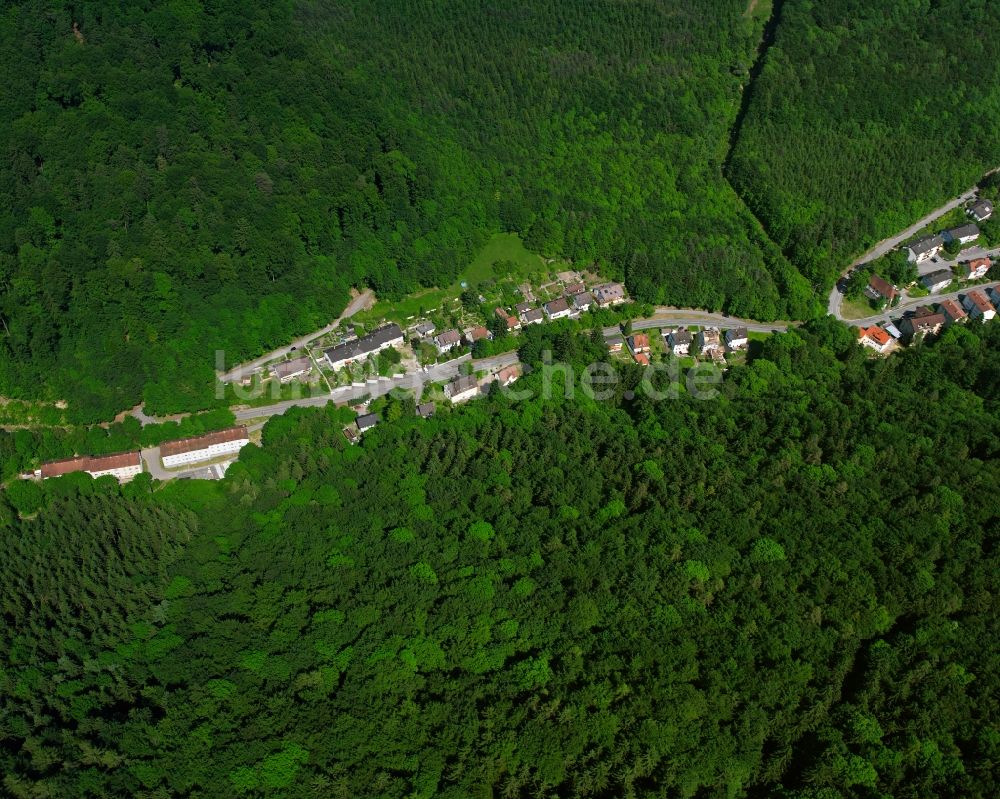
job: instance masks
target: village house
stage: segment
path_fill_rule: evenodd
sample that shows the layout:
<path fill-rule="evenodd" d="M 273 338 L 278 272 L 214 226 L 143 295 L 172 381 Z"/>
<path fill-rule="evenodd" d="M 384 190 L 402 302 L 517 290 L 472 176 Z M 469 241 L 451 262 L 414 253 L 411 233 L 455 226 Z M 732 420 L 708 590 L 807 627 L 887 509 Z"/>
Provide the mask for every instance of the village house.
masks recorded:
<path fill-rule="evenodd" d="M 307 356 L 303 356 L 295 359 L 279 362 L 271 367 L 272 374 L 282 383 L 287 382 L 308 373 L 312 368 L 312 364 L 311 359 Z"/>
<path fill-rule="evenodd" d="M 507 326 L 508 332 L 513 332 L 517 330 L 521 329 L 521 323 L 516 317 L 512 316 L 507 316 L 505 320 Z"/>
<path fill-rule="evenodd" d="M 379 424 L 380 419 L 379 415 L 375 412 L 357 416 L 356 423 L 359 433 L 363 433 Z"/>
<path fill-rule="evenodd" d="M 976 289 L 966 293 L 963 297 L 963 304 L 968 313 L 971 318 L 986 321 L 992 320 L 996 315 L 995 309 L 990 301 L 982 290 Z"/>
<path fill-rule="evenodd" d="M 871 299 L 876 301 L 880 299 L 890 303 L 897 297 L 897 289 L 878 275 L 872 275 L 864 291 L 865 295 Z"/>
<path fill-rule="evenodd" d="M 910 262 L 920 263 L 937 255 L 944 246 L 945 242 L 942 236 L 937 235 L 923 237 L 907 246 L 908 258 Z"/>
<path fill-rule="evenodd" d="M 620 336 L 616 336 L 605 340 L 609 353 L 619 353 L 622 351 L 624 344 L 624 339 Z"/>
<path fill-rule="evenodd" d="M 958 265 L 959 273 L 960 277 L 965 280 L 971 280 L 983 278 L 991 267 L 991 261 L 989 257 L 984 257 L 963 262 Z"/>
<path fill-rule="evenodd" d="M 725 338 L 728 347 L 732 350 L 739 350 L 746 349 L 749 343 L 748 330 L 745 326 L 740 326 L 726 331 Z"/>
<path fill-rule="evenodd" d="M 953 274 L 947 270 L 939 270 L 926 274 L 921 279 L 921 283 L 930 293 L 936 293 L 948 287 L 951 283 L 953 279 Z"/>
<path fill-rule="evenodd" d="M 417 405 L 416 410 L 417 415 L 424 419 L 429 418 L 435 414 L 436 407 L 434 402 L 426 402 L 421 404 Z"/>
<path fill-rule="evenodd" d="M 942 314 L 936 313 L 929 308 L 925 306 L 917 310 L 913 316 L 904 318 L 902 324 L 904 332 L 908 334 L 913 341 L 928 335 L 935 335 L 939 333 L 946 321 Z"/>
<path fill-rule="evenodd" d="M 982 223 L 991 217 L 993 210 L 993 205 L 989 200 L 983 199 L 978 199 L 967 207 L 967 214 L 977 222 Z"/>
<path fill-rule="evenodd" d="M 356 444 L 360 439 L 360 434 L 355 424 L 352 424 L 343 428 L 342 432 L 349 444 Z"/>
<path fill-rule="evenodd" d="M 569 297 L 585 292 L 585 285 L 581 282 L 572 282 L 564 287 L 563 295 Z"/>
<path fill-rule="evenodd" d="M 541 324 L 544 320 L 544 316 L 542 310 L 537 308 L 530 308 L 520 314 L 521 321 L 524 325 L 535 324 Z"/>
<path fill-rule="evenodd" d="M 883 327 L 895 340 L 899 341 L 902 337 L 902 333 L 891 320 L 884 323 Z"/>
<path fill-rule="evenodd" d="M 893 339 L 887 331 L 877 326 L 872 326 L 867 328 L 861 327 L 857 332 L 860 344 L 877 352 L 883 354 L 891 348 L 894 342 Z"/>
<path fill-rule="evenodd" d="M 516 364 L 503 368 L 495 376 L 495 381 L 499 383 L 502 387 L 506 387 L 518 380 L 522 373 L 520 364 Z"/>
<path fill-rule="evenodd" d="M 635 352 L 633 356 L 636 363 L 642 366 L 650 366 L 650 360 L 648 354 L 640 352 Z"/>
<path fill-rule="evenodd" d="M 684 328 L 680 328 L 669 333 L 667 337 L 667 343 L 672 353 L 676 356 L 684 356 L 689 354 L 693 337 L 689 331 Z"/>
<path fill-rule="evenodd" d="M 246 427 L 241 425 L 197 436 L 165 442 L 159 446 L 163 467 L 172 468 L 201 461 L 213 459 L 238 452 L 249 443 L 249 435 Z"/>
<path fill-rule="evenodd" d="M 518 315 L 522 315 L 534 307 L 532 302 L 528 301 L 524 301 L 515 305 L 515 310 Z"/>
<path fill-rule="evenodd" d="M 468 400 L 479 394 L 479 387 L 476 379 L 474 375 L 465 375 L 457 378 L 450 383 L 445 388 L 445 394 L 454 405 Z"/>
<path fill-rule="evenodd" d="M 587 311 L 593 303 L 593 298 L 590 292 L 585 291 L 573 295 L 571 299 L 574 309 L 578 311 Z"/>
<path fill-rule="evenodd" d="M 618 283 L 604 283 L 592 289 L 592 294 L 596 303 L 601 307 L 605 307 L 623 302 L 625 298 L 624 289 L 622 285 Z"/>
<path fill-rule="evenodd" d="M 354 361 L 362 359 L 391 347 L 398 346 L 403 343 L 403 336 L 402 331 L 398 324 L 392 323 L 379 328 L 363 337 L 352 340 L 325 351 L 324 356 L 332 369 L 337 370 Z"/>
<path fill-rule="evenodd" d="M 471 345 L 480 340 L 487 339 L 492 339 L 493 337 L 486 327 L 482 326 L 478 326 L 466 330 L 464 334 L 466 342 Z"/>
<path fill-rule="evenodd" d="M 719 329 L 715 328 L 707 328 L 702 330 L 697 334 L 696 341 L 697 351 L 699 355 L 709 355 L 716 350 L 721 351 L 722 347 L 721 335 Z"/>
<path fill-rule="evenodd" d="M 43 463 L 34 472 L 34 476 L 43 480 L 75 472 L 85 472 L 95 479 L 104 476 L 113 476 L 121 483 L 126 483 L 144 471 L 140 451 L 133 451 L 99 456 L 82 456 Z"/>
<path fill-rule="evenodd" d="M 443 332 L 434 337 L 434 341 L 439 353 L 444 354 L 460 344 L 461 340 L 461 335 L 456 329 L 451 329 Z"/>
<path fill-rule="evenodd" d="M 943 231 L 941 235 L 946 244 L 956 241 L 960 244 L 965 244 L 973 242 L 980 236 L 980 231 L 977 224 L 969 223 L 958 227 Z"/>
<path fill-rule="evenodd" d="M 544 310 L 548 319 L 552 321 L 570 316 L 571 310 L 566 299 L 563 297 L 544 304 Z"/>
<path fill-rule="evenodd" d="M 413 329 L 417 336 L 423 338 L 431 336 L 436 331 L 436 327 L 431 321 L 425 321 L 415 325 Z"/>
<path fill-rule="evenodd" d="M 939 312 L 944 316 L 946 325 L 947 326 L 967 320 L 967 314 L 956 300 L 948 298 L 942 301 L 938 305 Z"/>
<path fill-rule="evenodd" d="M 986 290 L 990 299 L 996 304 L 1000 304 L 1000 287 L 996 286 L 991 286 Z"/>
<path fill-rule="evenodd" d="M 650 340 L 648 334 L 642 333 L 638 333 L 628 338 L 628 344 L 630 349 L 633 354 L 650 352 Z"/>

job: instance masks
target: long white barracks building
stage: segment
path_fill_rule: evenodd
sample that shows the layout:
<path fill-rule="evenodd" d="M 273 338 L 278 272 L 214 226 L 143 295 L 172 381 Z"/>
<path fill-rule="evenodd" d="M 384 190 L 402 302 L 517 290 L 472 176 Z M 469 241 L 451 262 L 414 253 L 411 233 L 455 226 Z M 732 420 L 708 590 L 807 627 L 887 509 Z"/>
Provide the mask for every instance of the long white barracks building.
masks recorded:
<path fill-rule="evenodd" d="M 165 442 L 159 448 L 164 467 L 170 468 L 217 458 L 229 454 L 236 453 L 250 441 L 246 426 L 238 426 L 195 437 Z"/>

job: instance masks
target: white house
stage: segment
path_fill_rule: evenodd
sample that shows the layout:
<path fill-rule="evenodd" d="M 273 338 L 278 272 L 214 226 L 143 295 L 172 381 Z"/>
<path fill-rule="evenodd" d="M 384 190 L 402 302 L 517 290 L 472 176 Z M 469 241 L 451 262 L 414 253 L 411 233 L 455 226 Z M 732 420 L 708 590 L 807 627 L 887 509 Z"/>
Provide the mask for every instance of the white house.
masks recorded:
<path fill-rule="evenodd" d="M 625 301 L 625 295 L 623 286 L 618 283 L 606 283 L 595 287 L 592 292 L 594 299 L 599 306 L 604 307 L 621 303 Z"/>
<path fill-rule="evenodd" d="M 973 218 L 977 222 L 981 222 L 985 221 L 991 217 L 993 210 L 993 205 L 989 200 L 983 199 L 979 199 L 968 207 L 967 214 Z"/>
<path fill-rule="evenodd" d="M 996 310 L 985 294 L 980 290 L 973 290 L 964 295 L 963 300 L 963 304 L 971 318 L 986 321 L 992 320 L 996 315 Z"/>
<path fill-rule="evenodd" d="M 82 456 L 45 463 L 35 470 L 34 476 L 43 480 L 74 472 L 86 472 L 94 478 L 110 475 L 122 483 L 128 482 L 143 471 L 140 452 L 134 451 L 101 456 Z"/>
<path fill-rule="evenodd" d="M 986 256 L 981 258 L 973 259 L 959 264 L 960 276 L 966 280 L 974 280 L 984 277 L 991 267 L 991 259 Z"/>
<path fill-rule="evenodd" d="M 942 236 L 946 244 L 956 240 L 961 244 L 965 244 L 973 242 L 978 239 L 980 232 L 977 224 L 969 223 L 958 227 L 943 231 Z"/>
<path fill-rule="evenodd" d="M 573 308 L 580 311 L 585 311 L 589 309 L 593 303 L 593 298 L 590 292 L 585 291 L 572 295 Z"/>
<path fill-rule="evenodd" d="M 921 282 L 928 291 L 932 293 L 938 292 L 950 285 L 953 279 L 952 273 L 948 270 L 939 270 L 926 274 L 921 278 Z"/>
<path fill-rule="evenodd" d="M 274 364 L 271 368 L 272 373 L 280 382 L 284 383 L 289 381 L 309 372 L 312 367 L 312 363 L 309 357 L 303 356 L 298 358 Z"/>
<path fill-rule="evenodd" d="M 550 321 L 559 319 L 569 317 L 572 311 L 566 299 L 560 298 L 543 305 L 545 314 Z"/>
<path fill-rule="evenodd" d="M 894 343 L 893 339 L 887 331 L 877 326 L 872 326 L 868 328 L 862 327 L 858 329 L 857 334 L 862 345 L 882 354 L 888 351 Z"/>
<path fill-rule="evenodd" d="M 736 350 L 745 349 L 748 345 L 749 340 L 748 335 L 748 329 L 744 326 L 726 330 L 725 338 L 727 344 L 731 350 Z"/>
<path fill-rule="evenodd" d="M 478 395 L 479 391 L 478 383 L 474 375 L 465 375 L 457 378 L 445 387 L 445 394 L 454 405 L 468 400 Z"/>
<path fill-rule="evenodd" d="M 716 328 L 706 328 L 699 332 L 697 336 L 697 343 L 698 353 L 702 355 L 709 355 L 716 350 L 721 350 L 722 345 L 720 331 Z"/>
<path fill-rule="evenodd" d="M 681 328 L 670 333 L 667 337 L 667 342 L 672 352 L 676 356 L 681 356 L 688 355 L 692 341 L 692 335 L 687 329 Z"/>
<path fill-rule="evenodd" d="M 434 339 L 438 351 L 442 354 L 451 350 L 461 342 L 461 334 L 456 330 L 452 329 L 439 334 Z"/>
<path fill-rule="evenodd" d="M 229 454 L 238 453 L 242 447 L 250 443 L 246 426 L 237 426 L 199 436 L 165 442 L 159 448 L 164 467 L 172 468 L 201 461 L 214 459 Z"/>
<path fill-rule="evenodd" d="M 919 263 L 929 259 L 937 255 L 944 246 L 945 242 L 941 235 L 934 235 L 922 238 L 909 245 L 907 249 L 909 262 Z"/>

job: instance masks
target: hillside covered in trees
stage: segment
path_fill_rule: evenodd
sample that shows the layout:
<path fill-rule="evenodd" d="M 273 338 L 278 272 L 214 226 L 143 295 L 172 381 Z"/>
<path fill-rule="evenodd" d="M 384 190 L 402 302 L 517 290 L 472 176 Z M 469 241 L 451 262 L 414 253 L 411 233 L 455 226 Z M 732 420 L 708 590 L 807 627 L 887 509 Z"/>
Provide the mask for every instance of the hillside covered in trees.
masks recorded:
<path fill-rule="evenodd" d="M 498 0 L 430 3 L 416 0 L 151 3 L 21 0 L 0 11 L 0 141 L 8 167 L 0 173 L 0 396 L 65 399 L 76 421 L 103 420 L 141 400 L 157 413 L 210 407 L 217 348 L 233 363 L 328 322 L 345 305 L 350 286 L 367 284 L 386 297 L 452 281 L 490 230 L 516 230 L 537 252 L 600 264 L 644 300 L 702 306 L 765 319 L 807 316 L 812 308 L 807 285 L 769 241 L 720 173 L 731 126 L 763 23 L 741 0 L 643 0 L 637 3 Z"/>
<path fill-rule="evenodd" d="M 736 188 L 793 262 L 815 285 L 828 287 L 853 258 L 875 242 L 903 228 L 979 180 L 984 172 L 1000 165 L 1000 64 L 995 47 L 1000 26 L 1000 3 L 959 0 L 882 0 L 876 3 L 857 0 L 787 1 L 780 4 L 780 17 L 759 77 L 755 81 L 728 172 Z"/>
<path fill-rule="evenodd" d="M 273 419 L 219 484 L 181 482 L 153 492 L 147 477 L 119 490 L 113 481 L 71 477 L 46 482 L 37 517 L 0 510 L 0 792 L 13 797 L 517 797 L 782 797 L 786 799 L 992 797 L 998 794 L 997 596 L 1000 462 L 1000 326 L 950 328 L 939 342 L 872 362 L 840 324 L 816 324 L 768 339 L 749 365 L 731 368 L 715 399 L 628 399 L 639 375 L 627 370 L 612 401 L 488 398 L 426 421 L 408 415 L 370 431 L 360 446 L 348 446 L 339 432 L 339 409 L 300 411 Z M 559 334 L 545 344 L 580 367 L 601 349 L 587 339 Z M 538 370 L 516 384 L 537 390 Z"/>

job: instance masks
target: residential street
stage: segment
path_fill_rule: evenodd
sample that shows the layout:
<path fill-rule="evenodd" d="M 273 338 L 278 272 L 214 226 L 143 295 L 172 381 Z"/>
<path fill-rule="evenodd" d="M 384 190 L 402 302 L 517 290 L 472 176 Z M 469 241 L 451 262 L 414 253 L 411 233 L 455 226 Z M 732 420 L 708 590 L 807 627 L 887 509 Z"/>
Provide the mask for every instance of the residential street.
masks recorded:
<path fill-rule="evenodd" d="M 924 305 L 935 304 L 947 299 L 956 299 L 973 288 L 986 291 L 990 286 L 1000 285 L 1000 281 L 995 281 L 990 283 L 977 285 L 946 293 L 929 295 L 925 297 L 917 298 L 902 303 L 896 307 L 879 314 L 855 320 L 844 320 L 847 324 L 855 326 L 869 326 L 879 324 L 902 317 L 906 311 L 915 309 Z"/>
<path fill-rule="evenodd" d="M 382 396 L 397 388 L 416 390 L 428 383 L 444 382 L 459 376 L 461 364 L 471 360 L 469 353 L 447 362 L 430 367 L 426 370 L 390 378 L 373 379 L 360 386 L 346 386 L 334 389 L 333 393 L 293 400 L 288 400 L 269 405 L 243 409 L 235 411 L 235 418 L 240 422 L 251 419 L 282 414 L 292 407 L 320 407 L 330 402 L 348 403 L 366 396 L 373 398 Z M 518 362 L 517 351 L 473 361 L 474 371 L 489 371 L 494 372 Z"/>
<path fill-rule="evenodd" d="M 745 326 L 748 330 L 758 332 L 786 332 L 791 323 L 785 322 L 763 323 L 711 312 L 686 309 L 658 308 L 653 317 L 633 320 L 632 324 L 633 330 L 642 330 L 672 326 L 710 326 L 727 329 Z M 605 337 L 621 332 L 618 326 L 611 326 L 603 329 Z"/>
<path fill-rule="evenodd" d="M 360 311 L 368 307 L 374 300 L 374 293 L 370 290 L 366 289 L 351 301 L 341 314 L 335 321 L 324 327 L 307 335 L 295 340 L 288 345 L 277 349 L 246 363 L 240 365 L 219 376 L 220 382 L 232 382 L 238 380 L 258 367 L 272 360 L 289 354 L 302 348 L 312 341 L 323 336 L 337 328 L 342 321 L 351 317 Z"/>

